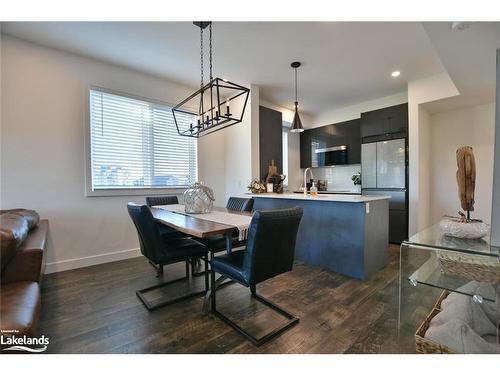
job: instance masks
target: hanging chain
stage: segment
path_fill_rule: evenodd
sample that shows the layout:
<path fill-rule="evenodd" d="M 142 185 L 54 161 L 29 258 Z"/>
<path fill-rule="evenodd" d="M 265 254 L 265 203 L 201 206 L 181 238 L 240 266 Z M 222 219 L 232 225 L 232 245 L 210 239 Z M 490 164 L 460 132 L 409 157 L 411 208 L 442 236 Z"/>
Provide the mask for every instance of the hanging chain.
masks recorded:
<path fill-rule="evenodd" d="M 200 52 L 201 70 L 201 79 L 200 88 L 202 88 L 204 84 L 204 63 L 203 44 L 203 27 L 200 27 Z"/>
<path fill-rule="evenodd" d="M 209 28 L 209 55 L 210 73 L 210 81 L 212 81 L 213 77 L 213 72 L 212 53 L 212 24 L 210 21 Z"/>

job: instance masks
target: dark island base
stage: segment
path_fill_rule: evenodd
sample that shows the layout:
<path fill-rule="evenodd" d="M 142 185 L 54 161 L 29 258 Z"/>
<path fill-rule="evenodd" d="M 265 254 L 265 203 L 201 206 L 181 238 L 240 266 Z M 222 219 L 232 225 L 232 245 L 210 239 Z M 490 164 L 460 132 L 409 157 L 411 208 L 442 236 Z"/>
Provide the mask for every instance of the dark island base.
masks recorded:
<path fill-rule="evenodd" d="M 368 279 L 375 273 L 387 265 L 388 261 L 388 200 L 379 200 L 367 202 L 350 202 L 322 201 L 261 197 L 255 196 L 254 210 L 268 210 L 294 207 L 299 206 L 304 209 L 304 215 L 299 228 L 296 246 L 295 259 L 310 265 L 317 266 L 348 276 L 362 280 Z"/>

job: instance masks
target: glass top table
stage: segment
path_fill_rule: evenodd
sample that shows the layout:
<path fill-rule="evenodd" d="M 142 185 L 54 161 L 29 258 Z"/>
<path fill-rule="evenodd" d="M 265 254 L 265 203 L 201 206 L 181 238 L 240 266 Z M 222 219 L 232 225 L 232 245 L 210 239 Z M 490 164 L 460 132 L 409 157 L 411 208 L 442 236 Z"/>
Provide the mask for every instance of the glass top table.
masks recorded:
<path fill-rule="evenodd" d="M 446 250 L 492 257 L 499 257 L 499 249 L 490 245 L 490 237 L 488 235 L 482 239 L 463 239 L 447 236 L 442 234 L 438 223 L 428 228 L 415 234 L 402 243 L 406 245 L 426 247 L 436 249 Z"/>
<path fill-rule="evenodd" d="M 500 326 L 500 258 L 498 248 L 491 246 L 489 236 L 479 240 L 461 239 L 443 235 L 438 223 L 412 236 L 401 244 L 400 253 L 398 330 L 399 347 L 402 353 L 435 353 L 441 351 L 432 346 L 425 346 L 422 342 L 434 341 L 425 336 L 430 323 L 444 306 L 441 301 L 453 295 L 453 301 L 461 301 L 452 308 L 447 307 L 449 312 L 443 316 L 457 320 L 462 319 L 468 308 L 478 310 L 491 312 L 490 315 L 473 315 L 483 324 L 487 325 L 486 316 L 491 327 Z M 454 342 L 446 339 L 443 345 L 459 353 L 468 352 L 472 346 L 462 348 L 453 346 Z M 499 335 L 492 331 L 487 339 L 499 346 Z M 500 346 L 496 347 L 480 349 L 500 353 Z M 479 349 L 475 348 L 472 352 L 476 353 Z"/>

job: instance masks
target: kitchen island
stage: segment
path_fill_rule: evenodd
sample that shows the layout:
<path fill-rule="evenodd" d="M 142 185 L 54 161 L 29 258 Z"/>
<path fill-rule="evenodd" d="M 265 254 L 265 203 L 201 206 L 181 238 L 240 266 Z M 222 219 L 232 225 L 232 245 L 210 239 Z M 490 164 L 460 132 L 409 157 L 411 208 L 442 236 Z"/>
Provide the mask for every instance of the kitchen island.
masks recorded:
<path fill-rule="evenodd" d="M 293 193 L 276 194 L 272 193 L 252 194 L 254 201 L 254 210 L 264 210 L 288 208 L 298 206 L 303 208 L 304 212 L 298 231 L 295 253 L 295 259 L 310 265 L 318 266 L 348 276 L 362 280 L 366 280 L 383 267 L 387 265 L 388 259 L 388 236 L 389 196 L 376 196 L 333 194 L 324 194 L 314 197 Z"/>

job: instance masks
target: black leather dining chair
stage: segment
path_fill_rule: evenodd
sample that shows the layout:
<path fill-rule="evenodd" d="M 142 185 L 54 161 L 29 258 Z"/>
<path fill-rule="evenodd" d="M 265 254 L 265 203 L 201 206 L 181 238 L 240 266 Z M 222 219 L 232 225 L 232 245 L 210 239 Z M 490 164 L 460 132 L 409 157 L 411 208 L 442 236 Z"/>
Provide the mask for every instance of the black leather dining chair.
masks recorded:
<path fill-rule="evenodd" d="M 253 198 L 248 198 L 230 197 L 225 207 L 230 210 L 245 212 L 251 212 L 253 207 L 254 202 Z M 200 240 L 210 249 L 212 254 L 222 251 L 226 250 L 226 238 L 222 235 L 218 235 L 216 236 L 208 237 Z M 232 247 L 235 248 L 240 247 L 245 245 L 246 241 L 241 241 L 240 242 L 238 232 L 233 235 Z"/>
<path fill-rule="evenodd" d="M 253 343 L 258 346 L 272 339 L 299 322 L 299 319 L 267 299 L 257 294 L 257 284 L 281 274 L 292 270 L 294 258 L 296 238 L 303 211 L 299 206 L 289 209 L 266 211 L 255 211 L 249 229 L 248 241 L 245 250 L 240 250 L 220 256 L 214 257 L 211 261 L 211 308 L 213 313 Z M 216 301 L 216 292 L 215 273 L 221 274 L 251 289 L 251 296 L 277 312 L 287 318 L 288 322 L 259 338 L 255 337 L 232 320 L 217 310 Z"/>
<path fill-rule="evenodd" d="M 152 207 L 152 206 L 165 205 L 177 204 L 179 203 L 178 198 L 177 196 L 148 196 L 150 197 L 146 197 L 146 202 L 147 206 Z"/>
<path fill-rule="evenodd" d="M 248 198 L 230 197 L 226 205 L 226 208 L 230 210 L 243 211 L 251 212 L 252 210 L 254 201 L 253 198 Z"/>
<path fill-rule="evenodd" d="M 186 262 L 186 274 L 185 277 L 162 283 L 136 292 L 138 297 L 149 311 L 153 310 L 158 308 L 164 306 L 206 293 L 209 289 L 208 276 L 208 248 L 201 243 L 192 239 L 178 237 L 168 238 L 162 237 L 151 212 L 149 207 L 145 205 L 140 205 L 133 203 L 128 203 L 127 208 L 130 216 L 137 230 L 140 246 L 141 253 L 151 262 L 158 265 L 161 269 L 164 265 L 185 261 L 185 262 L 195 258 L 202 258 L 205 263 L 205 290 L 198 292 L 188 294 L 171 300 L 153 304 L 145 298 L 144 294 L 152 290 L 171 284 L 189 279 L 189 268 Z"/>
<path fill-rule="evenodd" d="M 177 196 L 150 196 L 145 198 L 147 207 L 163 205 L 170 205 L 179 203 Z M 182 236 L 182 234 L 176 230 L 165 225 L 157 223 L 161 235 L 165 237 L 175 237 Z"/>
<path fill-rule="evenodd" d="M 174 195 L 172 196 L 149 196 L 145 198 L 146 204 L 149 207 L 162 205 L 166 205 L 179 204 L 178 197 Z M 189 237 L 189 236 L 163 224 L 157 223 L 161 236 L 165 238 L 178 237 Z M 194 264 L 198 262 L 201 267 L 201 263 L 196 260 L 191 261 L 193 272 L 194 272 Z M 157 269 L 159 277 L 163 274 L 163 267 Z M 150 262 L 153 267 L 157 267 L 156 266 Z"/>

